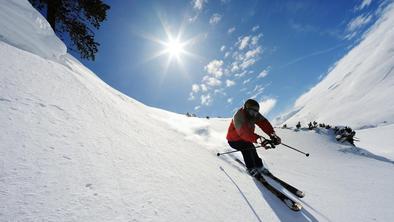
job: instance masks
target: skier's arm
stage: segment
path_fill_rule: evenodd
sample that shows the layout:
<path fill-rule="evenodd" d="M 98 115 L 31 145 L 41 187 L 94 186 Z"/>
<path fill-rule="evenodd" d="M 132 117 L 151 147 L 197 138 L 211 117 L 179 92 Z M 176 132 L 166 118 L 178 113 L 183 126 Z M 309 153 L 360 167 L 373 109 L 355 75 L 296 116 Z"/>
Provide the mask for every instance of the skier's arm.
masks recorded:
<path fill-rule="evenodd" d="M 257 118 L 256 124 L 268 135 L 269 135 L 271 142 L 273 142 L 274 145 L 278 145 L 281 144 L 281 138 L 277 136 L 272 126 L 268 120 L 260 114 L 259 115 Z"/>
<path fill-rule="evenodd" d="M 275 132 L 272 126 L 268 120 L 263 116 L 260 113 L 259 116 L 257 118 L 256 125 L 258 125 L 261 130 L 265 133 L 270 136 L 275 133 Z"/>

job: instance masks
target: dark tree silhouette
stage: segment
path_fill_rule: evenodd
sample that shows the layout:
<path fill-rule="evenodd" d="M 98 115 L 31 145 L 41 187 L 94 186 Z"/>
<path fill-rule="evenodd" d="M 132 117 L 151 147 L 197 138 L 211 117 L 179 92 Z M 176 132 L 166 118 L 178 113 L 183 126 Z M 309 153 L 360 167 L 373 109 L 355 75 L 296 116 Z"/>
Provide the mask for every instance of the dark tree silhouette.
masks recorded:
<path fill-rule="evenodd" d="M 102 2 L 102 0 L 29 0 L 33 6 L 46 16 L 49 23 L 55 32 L 63 39 L 65 33 L 72 41 L 73 50 L 79 51 L 81 58 L 94 60 L 100 44 L 94 40 L 94 33 L 92 28 L 99 29 L 101 23 L 107 18 L 107 10 L 109 10 L 110 6 Z"/>
<path fill-rule="evenodd" d="M 296 126 L 297 129 L 300 129 L 301 128 L 301 124 L 300 121 L 299 121 Z"/>

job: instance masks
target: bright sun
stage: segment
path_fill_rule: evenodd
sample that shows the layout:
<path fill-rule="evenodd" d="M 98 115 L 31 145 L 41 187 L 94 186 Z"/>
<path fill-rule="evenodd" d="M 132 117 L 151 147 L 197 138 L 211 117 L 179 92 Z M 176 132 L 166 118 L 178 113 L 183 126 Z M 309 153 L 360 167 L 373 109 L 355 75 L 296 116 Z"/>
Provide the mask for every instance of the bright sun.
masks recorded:
<path fill-rule="evenodd" d="M 172 38 L 172 36 L 170 34 L 168 37 L 168 41 L 163 43 L 164 48 L 163 53 L 168 54 L 169 56 L 169 62 L 175 58 L 178 62 L 181 62 L 181 55 L 186 54 L 187 54 L 187 50 L 186 52 L 185 47 L 188 43 L 186 42 L 182 42 L 179 37 L 177 38 Z"/>
<path fill-rule="evenodd" d="M 166 43 L 166 49 L 167 53 L 168 53 L 172 56 L 178 57 L 179 59 L 180 54 L 184 52 L 183 44 L 180 41 L 176 40 L 170 40 L 170 41 Z"/>
<path fill-rule="evenodd" d="M 143 35 L 143 37 L 161 45 L 161 49 L 153 54 L 153 55 L 146 59 L 146 61 L 154 59 L 160 57 L 167 57 L 164 69 L 164 73 L 167 73 L 169 66 L 175 61 L 178 66 L 182 69 L 184 69 L 184 57 L 191 57 L 201 59 L 201 57 L 189 51 L 191 46 L 195 45 L 199 40 L 204 38 L 202 34 L 197 35 L 187 39 L 182 38 L 184 29 L 183 24 L 179 29 L 177 33 L 172 33 L 169 28 L 167 24 L 161 20 L 162 27 L 166 35 L 165 38 L 158 38 L 154 36 L 148 35 Z"/>

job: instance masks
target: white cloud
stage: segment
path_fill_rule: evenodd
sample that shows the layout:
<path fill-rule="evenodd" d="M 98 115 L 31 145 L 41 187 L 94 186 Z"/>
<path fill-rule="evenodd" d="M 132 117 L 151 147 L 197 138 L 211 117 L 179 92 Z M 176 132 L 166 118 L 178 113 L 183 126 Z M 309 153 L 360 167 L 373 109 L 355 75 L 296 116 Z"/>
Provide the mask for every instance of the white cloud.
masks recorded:
<path fill-rule="evenodd" d="M 203 82 L 205 82 L 208 86 L 212 86 L 212 87 L 221 85 L 221 81 L 218 79 L 213 77 L 205 76 L 203 78 Z"/>
<path fill-rule="evenodd" d="M 252 30 L 254 32 L 258 30 L 260 28 L 259 25 L 257 25 L 253 27 Z"/>
<path fill-rule="evenodd" d="M 275 107 L 277 100 L 272 98 L 264 100 L 259 103 L 260 107 L 260 112 L 262 115 L 266 115 L 267 114 Z"/>
<path fill-rule="evenodd" d="M 231 104 L 233 102 L 233 98 L 229 98 L 226 100 L 228 101 L 226 102 Z"/>
<path fill-rule="evenodd" d="M 255 64 L 256 60 L 257 59 L 252 58 L 251 59 L 245 60 L 240 64 L 240 66 L 242 69 L 243 70 L 244 70 L 250 66 L 254 64 Z"/>
<path fill-rule="evenodd" d="M 208 2 L 205 0 L 193 0 L 192 2 L 194 10 L 195 9 L 201 11 L 203 9 L 204 5 L 204 3 Z"/>
<path fill-rule="evenodd" d="M 237 72 L 239 69 L 239 67 L 237 62 L 233 62 L 231 65 L 231 72 Z"/>
<path fill-rule="evenodd" d="M 200 86 L 197 84 L 193 84 L 192 87 L 192 92 L 197 93 L 200 91 Z"/>
<path fill-rule="evenodd" d="M 364 9 L 364 8 L 369 6 L 371 4 L 372 0 L 362 0 L 361 4 L 355 7 L 355 11 L 358 11 Z"/>
<path fill-rule="evenodd" d="M 234 33 L 233 32 L 237 29 L 234 27 L 230 27 L 232 28 L 229 28 L 227 32 L 228 32 L 228 34 Z"/>
<path fill-rule="evenodd" d="M 245 84 L 249 83 L 252 79 L 250 78 L 245 80 L 244 79 L 243 84 Z"/>
<path fill-rule="evenodd" d="M 201 107 L 202 106 L 197 106 L 195 107 L 194 108 L 195 112 L 196 111 L 200 109 Z"/>
<path fill-rule="evenodd" d="M 257 77 L 258 78 L 263 78 L 267 76 L 269 72 L 269 70 L 267 69 L 263 70 L 262 70 Z"/>
<path fill-rule="evenodd" d="M 233 56 L 233 57 L 236 61 L 237 62 L 242 62 L 244 60 L 245 56 L 243 53 L 236 52 L 238 53 L 234 53 Z"/>
<path fill-rule="evenodd" d="M 205 84 L 201 84 L 200 87 L 202 91 L 203 92 L 207 92 L 208 90 L 207 86 Z"/>
<path fill-rule="evenodd" d="M 241 73 L 234 74 L 235 77 L 239 78 L 245 76 L 245 75 L 247 72 L 248 71 L 244 71 Z"/>
<path fill-rule="evenodd" d="M 200 100 L 201 98 L 201 105 L 203 105 L 208 106 L 212 104 L 213 100 L 210 94 L 206 94 L 208 95 L 201 95 Z"/>
<path fill-rule="evenodd" d="M 212 60 L 205 65 L 204 69 L 207 74 L 202 79 L 200 85 L 196 84 L 193 84 L 192 89 L 193 96 L 200 97 L 202 105 L 209 105 L 215 96 L 226 95 L 226 90 L 235 85 L 240 85 L 247 84 L 252 87 L 251 83 L 256 75 L 250 75 L 246 78 L 241 78 L 248 74 L 255 72 L 248 69 L 260 59 L 263 49 L 259 42 L 263 34 L 259 33 L 254 33 L 256 34 L 246 36 L 244 35 L 239 37 L 234 44 L 228 45 L 221 45 L 220 50 L 223 54 L 223 60 L 217 59 Z M 263 89 L 259 89 L 258 91 L 250 91 L 250 87 L 239 90 L 244 94 L 253 95 L 257 96 L 262 93 Z M 227 31 L 230 33 L 236 31 L 234 26 Z M 256 26 L 254 29 L 256 31 L 260 28 Z M 267 68 L 265 75 L 270 71 Z M 226 59 L 224 63 L 224 58 Z"/>
<path fill-rule="evenodd" d="M 194 23 L 197 19 L 199 15 L 199 14 L 198 12 L 195 16 L 191 17 L 188 18 L 189 23 Z"/>
<path fill-rule="evenodd" d="M 224 96 L 228 95 L 226 93 L 226 91 L 225 93 L 223 88 L 219 89 L 215 89 L 214 91 L 214 94 L 220 94 Z"/>
<path fill-rule="evenodd" d="M 237 58 L 239 54 L 239 53 L 240 52 L 236 51 L 232 53 L 232 57 L 235 58 Z"/>
<path fill-rule="evenodd" d="M 209 21 L 209 24 L 213 25 L 217 24 L 221 19 L 222 17 L 223 16 L 217 13 L 214 13 L 211 17 Z"/>
<path fill-rule="evenodd" d="M 262 49 L 260 46 L 256 48 L 248 51 L 245 54 L 245 59 L 248 59 L 253 58 L 261 54 L 262 50 Z"/>
<path fill-rule="evenodd" d="M 347 34 L 344 38 L 349 40 L 356 36 L 361 28 L 365 26 L 367 24 L 372 20 L 373 15 L 369 14 L 371 15 L 361 15 L 353 19 L 347 24 L 347 29 L 346 27 Z"/>
<path fill-rule="evenodd" d="M 259 33 L 261 34 L 252 37 L 251 42 L 252 45 L 257 45 L 259 40 L 263 35 L 264 34 Z"/>
<path fill-rule="evenodd" d="M 197 20 L 198 16 L 197 15 L 193 17 L 189 17 L 188 19 L 189 23 L 192 23 Z"/>
<path fill-rule="evenodd" d="M 242 38 L 241 38 L 239 42 L 239 49 L 242 50 L 247 47 L 250 39 L 250 36 L 246 36 Z"/>
<path fill-rule="evenodd" d="M 229 87 L 234 86 L 235 85 L 235 81 L 230 80 L 226 80 L 226 86 Z"/>
<path fill-rule="evenodd" d="M 194 16 L 189 18 L 188 21 L 191 23 L 195 22 L 199 16 L 204 7 L 204 4 L 207 3 L 207 0 L 192 0 L 191 3 L 193 6 L 194 11 L 195 9 L 195 14 Z"/>
<path fill-rule="evenodd" d="M 217 78 L 220 78 L 223 74 L 223 61 L 221 60 L 212 60 L 211 62 L 207 64 L 204 68 L 207 72 Z"/>
<path fill-rule="evenodd" d="M 349 40 L 355 37 L 357 33 L 358 32 L 353 32 L 348 34 L 345 36 L 346 37 L 344 38 Z"/>
<path fill-rule="evenodd" d="M 232 57 L 234 60 L 229 67 L 228 67 L 233 74 L 239 71 L 240 70 L 244 70 L 255 64 L 259 59 L 259 55 L 261 55 L 263 51 L 262 46 L 257 44 L 259 40 L 262 36 L 261 32 L 260 34 L 253 36 L 249 36 L 239 37 L 237 42 L 235 44 L 236 50 L 232 53 Z M 242 50 L 246 49 L 244 48 L 249 48 L 246 52 Z M 225 56 L 228 56 L 227 52 Z"/>
<path fill-rule="evenodd" d="M 371 21 L 372 17 L 372 15 L 361 15 L 353 19 L 349 22 L 347 26 L 347 30 L 350 32 L 352 32 L 360 28 L 366 24 Z"/>
<path fill-rule="evenodd" d="M 235 46 L 238 46 L 238 49 L 241 50 L 246 49 L 244 48 L 250 47 L 257 46 L 259 40 L 263 35 L 261 32 L 260 34 L 253 36 L 249 36 L 239 37 L 237 43 L 236 41 Z"/>
<path fill-rule="evenodd" d="M 194 100 L 195 98 L 194 94 L 192 93 L 194 92 L 190 92 L 189 95 L 188 101 L 189 100 Z"/>
<path fill-rule="evenodd" d="M 226 68 L 224 70 L 224 75 L 229 76 L 230 75 L 230 71 Z"/>
<path fill-rule="evenodd" d="M 258 98 L 256 97 L 263 93 L 265 88 L 261 85 L 256 85 L 253 91 L 251 92 L 254 93 L 252 97 L 250 98 L 255 99 Z"/>

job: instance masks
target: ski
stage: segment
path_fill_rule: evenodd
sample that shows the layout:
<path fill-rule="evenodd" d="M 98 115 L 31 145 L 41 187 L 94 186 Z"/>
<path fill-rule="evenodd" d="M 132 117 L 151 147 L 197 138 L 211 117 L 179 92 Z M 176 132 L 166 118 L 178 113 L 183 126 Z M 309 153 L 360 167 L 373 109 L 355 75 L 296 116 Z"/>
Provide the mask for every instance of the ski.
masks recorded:
<path fill-rule="evenodd" d="M 302 209 L 302 205 L 299 203 L 291 199 L 286 195 L 281 192 L 267 182 L 262 175 L 258 174 L 260 175 L 255 176 L 254 178 L 258 181 L 265 187 L 273 194 L 279 199 L 288 207 L 292 210 L 295 211 L 299 211 Z"/>
<path fill-rule="evenodd" d="M 302 191 L 296 188 L 289 184 L 278 178 L 270 172 L 268 170 L 267 173 L 263 174 L 271 178 L 275 181 L 279 183 L 281 185 L 287 190 L 293 194 L 300 198 L 303 198 L 305 195 L 306 194 Z"/>
<path fill-rule="evenodd" d="M 292 210 L 295 211 L 299 211 L 302 209 L 302 205 L 299 203 L 293 200 L 286 195 L 281 192 L 267 182 L 264 177 L 260 174 L 257 174 L 259 175 L 252 177 L 254 178 L 258 181 L 273 194 L 279 199 L 288 207 Z M 246 168 L 245 164 L 243 162 L 236 158 L 235 160 L 241 164 L 242 166 Z"/>
<path fill-rule="evenodd" d="M 272 179 L 277 182 L 287 190 L 293 194 L 300 198 L 303 198 L 305 195 L 306 194 L 302 191 L 298 189 L 284 181 L 280 179 L 267 170 L 266 172 L 263 172 L 264 175 L 271 178 Z M 235 161 L 239 163 L 245 167 L 244 163 L 242 161 L 237 158 L 235 158 Z"/>

